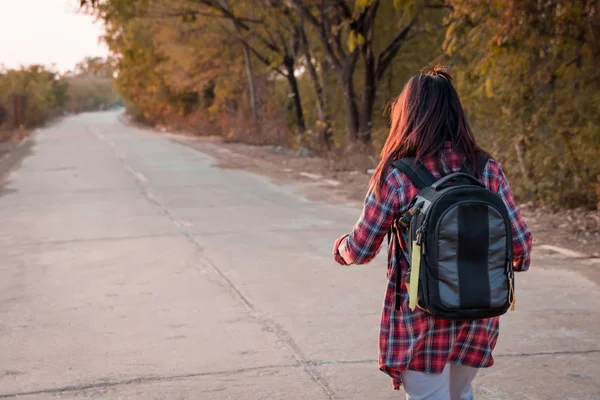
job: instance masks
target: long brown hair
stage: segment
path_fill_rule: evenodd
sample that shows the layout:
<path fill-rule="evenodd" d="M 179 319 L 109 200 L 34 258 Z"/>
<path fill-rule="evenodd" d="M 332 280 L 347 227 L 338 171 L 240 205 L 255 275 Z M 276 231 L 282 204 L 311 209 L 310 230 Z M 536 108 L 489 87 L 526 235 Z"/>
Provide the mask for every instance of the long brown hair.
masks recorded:
<path fill-rule="evenodd" d="M 393 161 L 405 157 L 412 157 L 418 162 L 438 155 L 446 142 L 451 142 L 454 149 L 464 155 L 474 169 L 477 164 L 477 153 L 482 150 L 478 147 L 457 93 L 452 84 L 452 77 L 446 68 L 438 63 L 434 67 L 411 78 L 404 87 L 400 95 L 391 107 L 391 116 L 390 133 L 381 152 L 380 161 L 370 182 L 370 187 L 379 198 L 382 185 L 386 178 L 386 172 Z"/>

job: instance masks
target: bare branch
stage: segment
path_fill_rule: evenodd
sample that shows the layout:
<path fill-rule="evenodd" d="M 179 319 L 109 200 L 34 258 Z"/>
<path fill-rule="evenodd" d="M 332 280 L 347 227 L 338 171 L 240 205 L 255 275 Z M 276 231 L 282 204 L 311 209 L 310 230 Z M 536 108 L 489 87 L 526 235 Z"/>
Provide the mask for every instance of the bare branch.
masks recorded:
<path fill-rule="evenodd" d="M 227 4 L 224 0 L 188 0 L 192 3 L 197 3 L 216 10 L 220 12 L 224 17 L 229 19 L 235 23 L 239 28 L 243 28 L 245 30 L 250 30 L 249 26 L 233 14 L 230 10 Z"/>
<path fill-rule="evenodd" d="M 326 21 L 325 0 L 321 0 L 320 21 L 315 17 L 307 6 L 303 2 L 302 0 L 292 0 L 292 2 L 301 13 L 307 21 L 315 27 L 319 35 L 319 38 L 325 51 L 325 55 L 330 64 L 339 71 L 341 71 L 343 67 L 341 62 L 334 50 L 329 39 L 329 33 L 327 29 Z"/>
<path fill-rule="evenodd" d="M 257 58 L 260 61 L 266 66 L 270 68 L 276 72 L 287 78 L 288 76 L 287 74 L 278 67 L 273 65 L 270 59 L 264 56 L 255 48 L 249 43 L 243 39 L 239 39 L 242 43 L 248 47 L 248 48 Z"/>
<path fill-rule="evenodd" d="M 337 0 L 335 1 L 334 6 L 338 8 L 341 12 L 344 18 L 347 19 L 352 19 L 352 12 L 345 0 Z"/>
<path fill-rule="evenodd" d="M 317 20 L 307 7 L 303 4 L 302 0 L 292 0 L 293 3 L 296 7 L 304 16 L 311 24 L 318 28 L 320 25 L 319 21 Z"/>
<path fill-rule="evenodd" d="M 150 17 L 155 19 L 166 18 L 174 18 L 190 16 L 194 17 L 199 16 L 213 18 L 231 19 L 227 16 L 222 14 L 216 14 L 198 11 L 194 11 L 182 10 L 182 11 L 171 13 L 152 14 L 152 13 L 146 14 Z M 240 17 L 236 17 L 240 22 L 244 22 L 258 24 L 262 24 L 264 21 L 248 18 Z"/>
<path fill-rule="evenodd" d="M 416 15 L 392 40 L 385 49 L 380 52 L 377 58 L 377 68 L 376 75 L 379 80 L 393 59 L 396 55 L 402 45 L 407 39 L 407 37 L 417 20 Z"/>

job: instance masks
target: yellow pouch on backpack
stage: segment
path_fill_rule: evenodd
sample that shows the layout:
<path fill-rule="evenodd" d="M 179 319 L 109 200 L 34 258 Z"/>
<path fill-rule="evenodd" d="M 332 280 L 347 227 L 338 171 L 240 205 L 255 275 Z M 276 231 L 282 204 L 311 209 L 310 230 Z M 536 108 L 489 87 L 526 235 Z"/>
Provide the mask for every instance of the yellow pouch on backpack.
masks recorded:
<path fill-rule="evenodd" d="M 421 257 L 421 246 L 417 244 L 416 240 L 412 241 L 411 260 L 410 284 L 409 291 L 409 310 L 414 311 L 417 305 L 418 293 L 418 287 L 420 271 Z"/>

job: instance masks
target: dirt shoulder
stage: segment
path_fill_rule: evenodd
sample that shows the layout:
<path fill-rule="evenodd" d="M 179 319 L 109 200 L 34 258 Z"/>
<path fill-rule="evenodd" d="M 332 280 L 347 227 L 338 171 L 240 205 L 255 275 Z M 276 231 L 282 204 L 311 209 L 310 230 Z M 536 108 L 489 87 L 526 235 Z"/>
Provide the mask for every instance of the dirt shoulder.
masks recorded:
<path fill-rule="evenodd" d="M 370 176 L 366 170 L 350 170 L 340 167 L 336 160 L 317 157 L 300 156 L 281 148 L 270 146 L 253 146 L 237 143 L 224 143 L 219 137 L 204 137 L 200 138 L 177 135 L 169 135 L 172 139 L 210 155 L 215 159 L 219 167 L 241 169 L 268 177 L 278 184 L 291 184 L 297 187 L 298 191 L 311 199 L 334 204 L 349 203 L 359 206 L 363 201 Z M 594 211 L 578 210 L 562 210 L 554 211 L 548 208 L 541 208 L 528 204 L 521 204 L 521 211 L 533 234 L 535 246 L 546 246 L 545 252 L 553 251 L 549 246 L 564 248 L 577 252 L 573 257 L 600 257 L 600 213 Z"/>
<path fill-rule="evenodd" d="M 17 135 L 3 136 L 4 140 L 0 140 L 0 196 L 5 193 L 6 178 L 11 171 L 19 166 L 22 161 L 31 151 L 35 141 L 30 137 L 25 138 L 22 134 Z"/>
<path fill-rule="evenodd" d="M 12 131 L 6 131 L 0 130 L 0 160 L 6 156 L 16 149 L 16 147 L 20 140 L 16 132 Z"/>

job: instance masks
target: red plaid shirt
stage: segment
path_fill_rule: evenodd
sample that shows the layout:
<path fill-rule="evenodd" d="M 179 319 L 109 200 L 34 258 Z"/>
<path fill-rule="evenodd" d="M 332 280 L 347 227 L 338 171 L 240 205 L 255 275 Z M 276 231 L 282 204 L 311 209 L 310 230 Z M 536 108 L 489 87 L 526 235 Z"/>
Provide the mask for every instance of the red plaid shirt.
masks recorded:
<path fill-rule="evenodd" d="M 383 308 L 379 341 L 379 368 L 391 376 L 394 389 L 399 389 L 401 382 L 401 373 L 407 369 L 437 374 L 441 373 L 446 363 L 453 363 L 478 368 L 491 366 L 494 362 L 492 354 L 499 333 L 499 317 L 474 321 L 451 321 L 434 318 L 418 308 L 411 312 L 408 307 L 409 296 L 405 285 L 408 268 L 408 238 L 405 232 L 400 239 L 401 251 L 399 260 L 395 256 L 396 252 L 391 247 L 388 254 L 388 284 Z M 389 168 L 379 201 L 372 192 L 367 195 L 362 215 L 351 233 L 338 239 L 334 251 L 336 260 L 341 264 L 364 264 L 372 260 L 377 254 L 395 217 L 405 212 L 412 199 L 417 195 L 418 189 L 405 175 L 394 168 Z M 500 196 L 507 207 L 512 221 L 513 235 L 513 251 L 516 271 L 525 271 L 529 268 L 532 237 L 520 214 L 500 164 L 490 159 L 481 178 L 486 187 Z M 459 172 L 464 162 L 464 157 L 454 152 L 449 142 L 442 151 L 440 159 L 445 173 Z M 399 269 L 401 273 L 401 307 L 397 312 L 394 308 L 396 274 Z M 442 177 L 433 158 L 422 162 L 436 178 Z"/>

